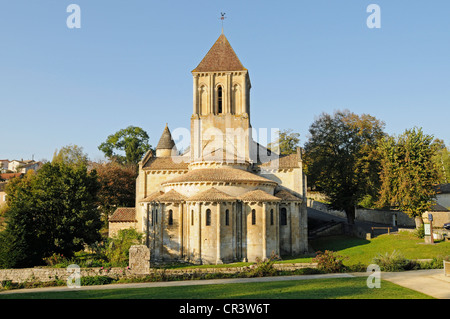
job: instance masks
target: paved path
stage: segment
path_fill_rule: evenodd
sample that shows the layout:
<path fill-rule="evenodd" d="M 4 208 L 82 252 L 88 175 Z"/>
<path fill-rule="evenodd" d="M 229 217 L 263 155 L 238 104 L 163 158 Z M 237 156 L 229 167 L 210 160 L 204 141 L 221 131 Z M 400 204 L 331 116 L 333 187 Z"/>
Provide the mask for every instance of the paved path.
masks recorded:
<path fill-rule="evenodd" d="M 223 279 L 182 281 L 142 283 L 120 284 L 114 284 L 98 286 L 84 286 L 80 288 L 56 287 L 26 289 L 22 289 L 0 292 L 0 294 L 28 293 L 29 292 L 57 292 L 79 290 L 110 289 L 137 288 L 164 287 L 194 285 L 203 285 L 252 282 L 267 282 L 274 281 L 297 280 L 319 279 L 330 278 L 348 278 L 358 276 L 367 277 L 367 273 L 345 273 L 343 274 L 307 275 L 295 276 L 284 276 L 249 278 Z M 435 269 L 431 270 L 423 270 L 387 273 L 381 272 L 381 279 L 421 292 L 433 297 L 441 299 L 450 299 L 450 277 L 444 275 L 443 269 Z"/>
<path fill-rule="evenodd" d="M 409 288 L 439 299 L 450 299 L 450 276 L 444 276 L 444 269 L 434 269 L 430 270 L 423 270 L 399 272 L 383 273 L 381 275 L 381 279 L 389 281 L 404 287 Z"/>

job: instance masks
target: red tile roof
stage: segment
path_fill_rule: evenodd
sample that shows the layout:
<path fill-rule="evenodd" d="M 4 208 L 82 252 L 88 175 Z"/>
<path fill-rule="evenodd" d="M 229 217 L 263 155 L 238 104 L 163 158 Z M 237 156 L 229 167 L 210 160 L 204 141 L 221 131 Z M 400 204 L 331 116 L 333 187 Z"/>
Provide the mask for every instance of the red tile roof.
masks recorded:
<path fill-rule="evenodd" d="M 237 199 L 213 187 L 212 188 L 188 198 L 188 201 L 196 201 L 213 202 L 230 201 L 234 201 Z"/>
<path fill-rule="evenodd" d="M 116 211 L 109 218 L 110 223 L 111 222 L 137 222 L 136 217 L 136 212 L 134 207 L 120 207 L 116 209 Z"/>
<path fill-rule="evenodd" d="M 0 174 L 0 179 L 4 180 L 8 180 L 13 178 L 16 177 L 20 177 L 25 174 L 21 173 L 2 173 L 4 174 Z"/>

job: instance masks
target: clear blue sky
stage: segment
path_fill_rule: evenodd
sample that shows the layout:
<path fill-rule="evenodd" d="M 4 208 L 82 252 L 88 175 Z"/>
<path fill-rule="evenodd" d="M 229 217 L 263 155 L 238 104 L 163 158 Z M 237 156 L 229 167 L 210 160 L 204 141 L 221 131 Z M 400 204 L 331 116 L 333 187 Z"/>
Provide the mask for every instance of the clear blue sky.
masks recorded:
<path fill-rule="evenodd" d="M 132 0 L 128 1 L 78 0 L 2 1 L 0 8 L 0 103 L 1 113 L 0 158 L 17 159 L 51 159 L 55 149 L 71 144 L 81 145 L 94 161 L 103 156 L 97 147 L 110 134 L 130 125 L 139 126 L 148 131 L 151 145 L 156 146 L 166 121 L 172 130 L 178 127 L 189 127 L 192 108 L 192 81 L 191 70 L 195 68 L 221 33 L 220 12 L 226 12 L 225 33 L 244 66 L 249 70 L 252 84 L 251 99 L 251 117 L 253 127 L 291 129 L 301 134 L 301 145 L 306 141 L 309 125 L 323 112 L 331 113 L 338 109 L 348 109 L 358 114 L 368 113 L 385 122 L 387 134 L 400 134 L 406 129 L 416 126 L 450 144 L 450 1 L 380 1 L 329 0 L 291 1 L 231 0 L 225 1 L 199 0 L 179 1 Z M 66 7 L 73 2 L 81 7 L 81 29 L 68 29 Z M 373 2 L 381 7 L 381 29 L 368 29 L 366 7 Z"/>

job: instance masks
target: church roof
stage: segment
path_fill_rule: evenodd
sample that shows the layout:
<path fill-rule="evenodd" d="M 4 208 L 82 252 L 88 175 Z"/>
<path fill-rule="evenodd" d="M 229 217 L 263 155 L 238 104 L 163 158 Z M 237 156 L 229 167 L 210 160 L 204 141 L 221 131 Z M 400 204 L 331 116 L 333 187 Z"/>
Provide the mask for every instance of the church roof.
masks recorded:
<path fill-rule="evenodd" d="M 143 167 L 144 170 L 187 170 L 188 168 L 190 158 L 179 156 L 170 156 L 166 157 L 150 157 Z"/>
<path fill-rule="evenodd" d="M 239 182 L 262 183 L 266 183 L 277 184 L 276 182 L 240 169 L 230 168 L 204 168 L 200 169 L 196 169 L 192 170 L 187 173 L 173 179 L 167 181 L 162 184 L 188 182 Z"/>
<path fill-rule="evenodd" d="M 287 191 L 288 190 L 282 190 L 278 192 L 274 195 L 284 201 L 301 201 L 301 199 Z"/>
<path fill-rule="evenodd" d="M 283 155 L 279 155 L 281 156 L 277 159 L 267 162 L 264 163 L 259 166 L 263 167 L 277 167 L 280 169 L 299 168 L 299 161 L 301 161 L 297 153 L 293 153 L 295 154 Z"/>
<path fill-rule="evenodd" d="M 264 191 L 260 190 L 253 190 L 255 191 L 250 191 L 240 196 L 238 199 L 245 201 L 269 201 L 271 202 L 276 201 L 280 201 L 280 198 L 274 196 Z"/>
<path fill-rule="evenodd" d="M 206 201 L 210 202 L 229 201 L 234 201 L 237 199 L 213 187 L 203 192 L 197 194 L 189 198 L 188 197 L 188 201 Z"/>
<path fill-rule="evenodd" d="M 136 217 L 136 212 L 134 207 L 118 207 L 113 214 L 109 217 L 109 221 L 112 222 L 137 222 Z"/>
<path fill-rule="evenodd" d="M 192 72 L 202 72 L 225 71 L 243 71 L 247 70 L 242 64 L 224 34 L 221 34 L 217 40 L 200 63 Z"/>
<path fill-rule="evenodd" d="M 167 123 L 159 141 L 157 145 L 156 149 L 171 149 L 175 146 L 175 142 L 173 140 L 169 129 L 167 125 Z"/>
<path fill-rule="evenodd" d="M 172 189 L 166 193 L 163 194 L 155 198 L 156 201 L 163 202 L 171 202 L 182 201 L 186 200 L 186 197 L 183 195 Z"/>
<path fill-rule="evenodd" d="M 150 202 L 152 201 L 159 196 L 160 196 L 164 194 L 165 193 L 161 191 L 157 191 L 155 192 L 154 192 L 148 196 L 141 200 L 139 201 L 142 202 Z"/>

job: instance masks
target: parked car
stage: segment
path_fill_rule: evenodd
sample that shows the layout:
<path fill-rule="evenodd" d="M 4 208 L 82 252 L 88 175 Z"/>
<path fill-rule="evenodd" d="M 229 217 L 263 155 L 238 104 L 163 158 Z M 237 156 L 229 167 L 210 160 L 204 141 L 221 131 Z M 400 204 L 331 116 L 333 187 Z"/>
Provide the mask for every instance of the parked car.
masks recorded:
<path fill-rule="evenodd" d="M 445 229 L 450 230 L 450 221 L 449 223 L 445 223 L 443 226 Z"/>

